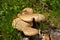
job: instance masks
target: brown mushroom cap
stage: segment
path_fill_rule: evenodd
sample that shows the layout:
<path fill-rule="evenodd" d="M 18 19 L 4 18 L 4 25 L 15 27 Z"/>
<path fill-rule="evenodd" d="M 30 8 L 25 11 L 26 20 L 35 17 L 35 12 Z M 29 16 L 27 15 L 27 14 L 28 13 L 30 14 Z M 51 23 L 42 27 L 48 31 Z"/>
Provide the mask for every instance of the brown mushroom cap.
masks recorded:
<path fill-rule="evenodd" d="M 42 21 L 45 20 L 45 16 L 41 14 L 34 14 L 30 15 L 21 15 L 18 17 L 24 21 L 28 22 L 32 22 L 33 18 L 34 18 L 36 22 Z"/>
<path fill-rule="evenodd" d="M 23 33 L 27 36 L 32 36 L 37 35 L 39 31 L 36 29 L 31 27 L 27 27 L 23 29 Z"/>
<path fill-rule="evenodd" d="M 33 14 L 33 9 L 31 8 L 24 8 L 21 13 L 20 13 L 16 16 L 19 17 L 22 13 L 22 15 L 27 14 L 25 15 L 32 14 Z"/>
<path fill-rule="evenodd" d="M 38 30 L 31 27 L 30 24 L 25 22 L 18 18 L 17 18 L 15 19 L 14 19 L 12 24 L 13 28 L 17 28 L 16 29 L 21 31 L 27 36 L 32 36 L 38 34 Z"/>
<path fill-rule="evenodd" d="M 15 28 L 19 30 L 21 30 L 27 26 L 30 26 L 30 24 L 25 22 L 18 18 L 17 18 L 13 20 L 12 24 L 13 28 Z"/>

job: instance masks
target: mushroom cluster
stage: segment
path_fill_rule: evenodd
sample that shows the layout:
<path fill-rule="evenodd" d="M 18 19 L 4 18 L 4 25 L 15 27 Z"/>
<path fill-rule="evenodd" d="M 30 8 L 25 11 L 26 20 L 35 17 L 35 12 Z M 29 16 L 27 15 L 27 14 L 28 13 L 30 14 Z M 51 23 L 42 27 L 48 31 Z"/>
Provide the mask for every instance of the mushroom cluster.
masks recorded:
<path fill-rule="evenodd" d="M 45 16 L 42 14 L 34 13 L 33 9 L 31 8 L 26 8 L 24 9 L 23 9 L 21 13 L 18 14 L 16 19 L 13 20 L 12 24 L 13 28 L 17 28 L 16 29 L 23 32 L 25 34 L 23 35 L 29 36 L 33 36 L 39 34 L 39 30 L 32 27 L 33 25 L 32 21 L 33 21 L 34 18 L 35 22 L 45 21 L 43 20 L 45 20 Z"/>

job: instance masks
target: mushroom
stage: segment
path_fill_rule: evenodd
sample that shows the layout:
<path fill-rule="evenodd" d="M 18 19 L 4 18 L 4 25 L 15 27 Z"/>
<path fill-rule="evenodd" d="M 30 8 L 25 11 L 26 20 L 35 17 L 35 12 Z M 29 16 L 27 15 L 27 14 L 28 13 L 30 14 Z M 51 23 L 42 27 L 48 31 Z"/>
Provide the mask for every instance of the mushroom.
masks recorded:
<path fill-rule="evenodd" d="M 17 18 L 13 20 L 12 24 L 13 28 L 17 28 L 16 29 L 21 31 L 25 34 L 24 35 L 28 36 L 32 36 L 38 34 L 38 30 L 36 29 L 31 27 L 30 24 L 25 22 L 18 18 Z"/>
<path fill-rule="evenodd" d="M 23 35 L 29 36 L 33 36 L 39 34 L 39 30 L 34 28 L 30 25 L 33 25 L 31 24 L 33 20 L 34 17 L 35 22 L 37 22 L 45 20 L 45 16 L 41 14 L 34 14 L 33 9 L 31 8 L 26 8 L 24 9 L 23 9 L 21 14 L 18 14 L 18 18 L 14 19 L 12 23 L 13 28 L 17 28 L 16 29 L 23 32 L 25 34 Z"/>

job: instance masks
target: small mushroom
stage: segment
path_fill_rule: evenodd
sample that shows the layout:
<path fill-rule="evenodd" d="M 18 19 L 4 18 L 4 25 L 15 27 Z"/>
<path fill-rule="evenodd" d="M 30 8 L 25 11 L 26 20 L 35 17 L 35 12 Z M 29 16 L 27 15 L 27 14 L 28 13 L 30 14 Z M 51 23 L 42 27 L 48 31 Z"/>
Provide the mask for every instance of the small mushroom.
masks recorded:
<path fill-rule="evenodd" d="M 51 40 L 49 35 L 47 34 L 43 34 L 43 38 L 46 40 Z"/>
<path fill-rule="evenodd" d="M 25 22 L 18 18 L 14 19 L 12 24 L 13 28 L 17 28 L 16 29 L 21 31 L 25 34 L 24 35 L 28 36 L 32 36 L 38 34 L 38 30 L 34 28 L 31 27 L 30 24 Z"/>

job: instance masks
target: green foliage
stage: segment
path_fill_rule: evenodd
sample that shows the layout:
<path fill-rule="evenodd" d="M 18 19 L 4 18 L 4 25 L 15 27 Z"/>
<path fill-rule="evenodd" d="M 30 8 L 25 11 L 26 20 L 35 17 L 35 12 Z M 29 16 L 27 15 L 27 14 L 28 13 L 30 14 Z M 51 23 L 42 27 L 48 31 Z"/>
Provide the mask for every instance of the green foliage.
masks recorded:
<path fill-rule="evenodd" d="M 20 12 L 23 8 L 27 7 L 31 7 L 32 8 L 37 12 L 41 12 L 41 9 L 40 0 L 0 0 L 0 40 L 20 40 L 20 39 L 16 30 L 12 28 L 12 25 L 11 24 L 14 16 L 15 17 L 16 16 L 18 12 Z M 47 6 L 48 4 L 49 9 L 50 7 L 49 12 L 45 11 L 43 11 L 43 14 L 47 17 L 45 18 L 50 18 L 48 19 L 52 22 L 50 23 L 56 23 L 57 21 L 57 27 L 60 27 L 60 17 L 59 19 L 60 15 L 60 0 L 42 0 L 42 2 L 46 4 Z M 44 23 L 40 23 L 40 24 L 41 30 L 45 24 Z M 51 9 L 51 10 L 50 11 L 50 9 Z"/>

